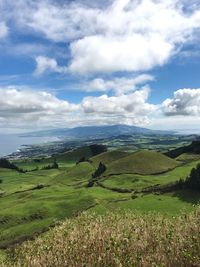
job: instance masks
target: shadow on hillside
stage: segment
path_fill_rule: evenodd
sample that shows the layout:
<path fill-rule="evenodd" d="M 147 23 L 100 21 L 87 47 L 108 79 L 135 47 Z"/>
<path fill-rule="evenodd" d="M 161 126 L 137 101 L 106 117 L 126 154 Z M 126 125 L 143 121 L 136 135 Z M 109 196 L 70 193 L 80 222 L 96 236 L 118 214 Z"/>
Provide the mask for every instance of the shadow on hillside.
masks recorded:
<path fill-rule="evenodd" d="M 191 203 L 195 205 L 200 204 L 200 192 L 191 190 L 179 190 L 181 191 L 177 191 L 172 194 L 172 197 L 176 197 L 180 199 L 182 201 Z"/>

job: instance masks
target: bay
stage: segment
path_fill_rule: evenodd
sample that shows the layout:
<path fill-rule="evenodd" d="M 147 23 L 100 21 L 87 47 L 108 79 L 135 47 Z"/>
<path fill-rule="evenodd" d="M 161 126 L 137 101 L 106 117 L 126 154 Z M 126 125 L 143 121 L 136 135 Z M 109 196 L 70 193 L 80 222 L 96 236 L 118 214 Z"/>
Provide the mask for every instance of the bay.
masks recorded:
<path fill-rule="evenodd" d="M 30 137 L 28 136 L 24 137 L 19 135 L 15 135 L 11 134 L 5 135 L 0 134 L 0 157 L 5 156 L 14 152 L 15 152 L 20 149 L 23 148 L 23 145 L 26 145 L 41 144 L 43 143 L 56 141 L 59 140 L 55 137 Z"/>

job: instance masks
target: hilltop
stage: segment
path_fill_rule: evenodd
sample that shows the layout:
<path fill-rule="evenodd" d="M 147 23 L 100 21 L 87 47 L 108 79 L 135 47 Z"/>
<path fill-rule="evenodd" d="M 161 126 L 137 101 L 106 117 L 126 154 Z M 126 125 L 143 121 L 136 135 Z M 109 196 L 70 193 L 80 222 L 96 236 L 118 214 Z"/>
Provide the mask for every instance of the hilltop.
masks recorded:
<path fill-rule="evenodd" d="M 114 151 L 110 151 L 102 153 L 96 156 L 90 158 L 91 162 L 96 166 L 97 165 L 101 162 L 106 165 L 116 160 L 118 160 L 129 155 L 130 153 L 124 151 L 116 150 L 112 150 Z"/>
<path fill-rule="evenodd" d="M 109 164 L 107 169 L 106 174 L 119 174 L 126 173 L 145 174 L 151 174 L 162 173 L 170 170 L 178 166 L 180 164 L 175 160 L 170 158 L 158 152 L 152 151 L 143 150 L 135 152 L 127 156 L 113 162 L 113 163 Z"/>

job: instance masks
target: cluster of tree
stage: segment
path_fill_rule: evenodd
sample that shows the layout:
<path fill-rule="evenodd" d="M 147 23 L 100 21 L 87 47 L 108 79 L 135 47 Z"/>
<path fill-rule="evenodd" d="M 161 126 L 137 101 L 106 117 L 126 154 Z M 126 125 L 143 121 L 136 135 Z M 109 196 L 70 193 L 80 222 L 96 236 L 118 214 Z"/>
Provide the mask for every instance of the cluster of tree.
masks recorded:
<path fill-rule="evenodd" d="M 42 170 L 47 170 L 54 169 L 58 169 L 59 167 L 58 162 L 57 164 L 56 159 L 53 163 L 43 167 Z"/>
<path fill-rule="evenodd" d="M 13 163 L 6 159 L 2 158 L 0 160 L 0 168 L 4 168 L 11 169 L 15 170 L 19 172 L 24 172 L 23 169 L 21 169 L 18 167 Z"/>
<path fill-rule="evenodd" d="M 100 162 L 98 167 L 92 175 L 93 180 L 94 179 L 98 177 L 106 171 L 106 166 L 101 162 Z"/>
<path fill-rule="evenodd" d="M 189 153 L 200 154 L 200 140 L 196 140 L 191 143 L 191 144 L 187 146 L 183 146 L 165 153 L 163 153 L 169 157 L 174 158 L 175 158 L 184 153 Z"/>
<path fill-rule="evenodd" d="M 181 179 L 173 183 L 171 183 L 164 185 L 157 185 L 146 188 L 141 190 L 143 192 L 157 192 L 164 193 L 174 191 L 174 190 L 187 189 L 197 190 L 200 191 L 200 165 L 199 163 L 196 167 L 191 170 L 190 175 L 185 179 L 187 180 Z"/>
<path fill-rule="evenodd" d="M 88 183 L 88 187 L 92 187 L 94 184 L 95 180 L 97 180 L 97 178 L 103 174 L 106 170 L 106 166 L 101 162 L 100 162 L 98 167 L 92 175 L 92 177 L 89 181 Z"/>
<path fill-rule="evenodd" d="M 190 174 L 187 178 L 185 182 L 186 187 L 192 189 L 200 191 L 200 164 L 199 164 L 196 166 L 197 167 L 192 169 Z"/>
<path fill-rule="evenodd" d="M 90 145 L 91 153 L 92 151 L 92 156 L 94 156 L 104 152 L 107 152 L 107 147 L 104 145 L 92 144 L 94 145 Z"/>

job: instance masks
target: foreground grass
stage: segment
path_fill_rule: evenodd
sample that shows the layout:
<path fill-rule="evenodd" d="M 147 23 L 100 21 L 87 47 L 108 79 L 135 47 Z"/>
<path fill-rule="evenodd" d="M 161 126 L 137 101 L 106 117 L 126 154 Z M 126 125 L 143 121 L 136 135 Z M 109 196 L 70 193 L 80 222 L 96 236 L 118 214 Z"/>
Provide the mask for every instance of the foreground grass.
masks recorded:
<path fill-rule="evenodd" d="M 168 218 L 164 216 L 156 214 L 148 214 L 144 215 L 129 213 L 114 213 L 103 215 L 98 215 L 85 213 L 76 218 L 65 221 L 62 225 L 57 227 L 34 241 L 27 242 L 17 248 L 8 251 L 9 255 L 2 266 L 30 266 L 35 267 L 44 266 L 48 267 L 52 266 L 91 267 L 95 266 L 124 267 L 140 266 L 144 267 L 148 266 L 175 266 L 190 267 L 200 266 L 200 220 L 199 222 L 200 209 L 199 208 L 193 212 L 176 217 Z"/>

